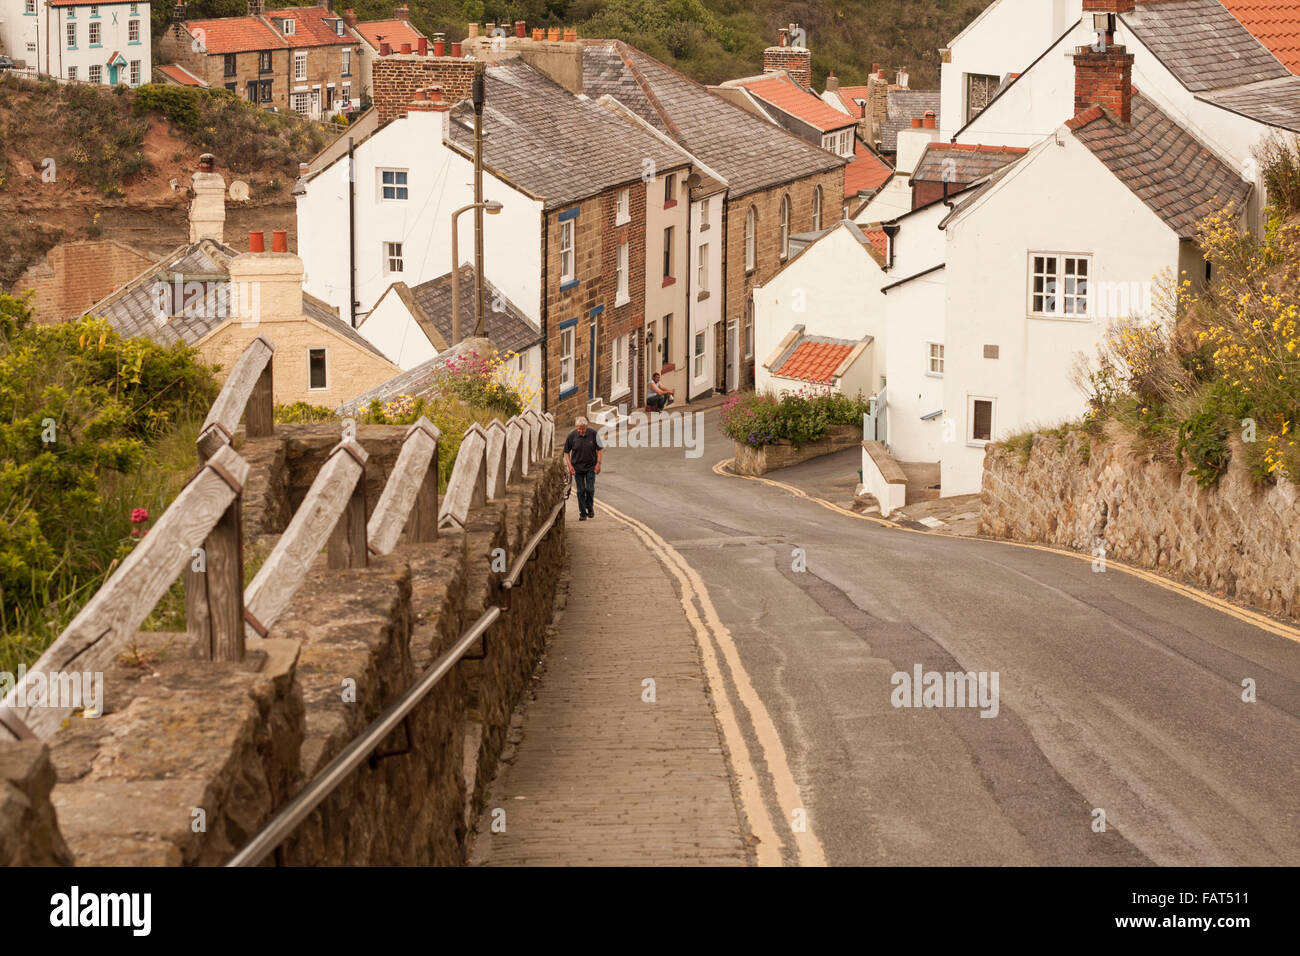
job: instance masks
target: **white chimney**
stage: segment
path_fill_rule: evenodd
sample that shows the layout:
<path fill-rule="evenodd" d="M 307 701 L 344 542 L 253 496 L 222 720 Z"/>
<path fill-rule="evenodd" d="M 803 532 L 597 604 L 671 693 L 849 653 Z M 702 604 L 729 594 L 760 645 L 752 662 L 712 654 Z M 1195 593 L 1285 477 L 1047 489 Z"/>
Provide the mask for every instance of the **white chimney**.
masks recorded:
<path fill-rule="evenodd" d="M 899 173 L 910 176 L 914 171 L 917 163 L 929 144 L 938 140 L 940 131 L 934 126 L 932 117 L 930 126 L 926 126 L 924 118 L 913 118 L 912 127 L 898 130 L 895 160 L 895 167 Z"/>
<path fill-rule="evenodd" d="M 205 152 L 200 158 L 199 170 L 192 175 L 193 198 L 189 213 L 189 241 L 193 243 L 205 238 L 224 242 L 225 202 L 225 182 L 222 176 L 214 171 L 214 156 Z"/>
<path fill-rule="evenodd" d="M 897 70 L 896 85 L 907 90 L 909 81 L 909 75 L 906 68 L 900 68 Z"/>

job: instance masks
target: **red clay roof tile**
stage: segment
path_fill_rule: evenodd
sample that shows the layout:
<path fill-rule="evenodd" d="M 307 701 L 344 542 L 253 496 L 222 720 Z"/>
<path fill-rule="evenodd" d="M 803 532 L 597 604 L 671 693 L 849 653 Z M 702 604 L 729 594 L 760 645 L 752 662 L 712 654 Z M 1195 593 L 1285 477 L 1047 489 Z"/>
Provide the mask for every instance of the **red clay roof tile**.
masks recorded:
<path fill-rule="evenodd" d="M 773 369 L 773 373 L 782 377 L 796 379 L 821 384 L 830 384 L 833 379 L 833 374 L 840 364 L 853 350 L 854 346 L 812 341 L 801 342 L 777 369 Z"/>

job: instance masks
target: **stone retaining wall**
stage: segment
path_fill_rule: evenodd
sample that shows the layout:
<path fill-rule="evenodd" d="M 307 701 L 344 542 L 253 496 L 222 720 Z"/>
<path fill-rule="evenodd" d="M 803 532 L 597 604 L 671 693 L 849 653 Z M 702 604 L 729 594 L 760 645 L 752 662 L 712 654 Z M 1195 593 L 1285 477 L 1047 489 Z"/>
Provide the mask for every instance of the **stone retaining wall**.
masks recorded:
<path fill-rule="evenodd" d="M 863 439 L 863 429 L 858 425 L 832 425 L 823 439 L 803 445 L 797 448 L 787 443 L 754 447 L 736 441 L 732 468 L 736 473 L 744 475 L 761 475 L 767 472 L 797 464 L 814 458 L 860 446 Z"/>
<path fill-rule="evenodd" d="M 992 444 L 987 448 L 984 466 L 979 534 L 1042 543 L 1089 552 L 1104 544 L 1106 555 L 1128 563 L 1166 571 L 1195 584 L 1271 612 L 1300 618 L 1300 495 L 1295 484 L 1285 481 L 1264 489 L 1254 486 L 1234 435 L 1232 463 L 1215 488 L 1201 489 L 1191 476 L 1113 445 L 1074 432 L 1064 439 L 1035 435 L 1028 462 L 1018 453 Z"/>
<path fill-rule="evenodd" d="M 500 602 L 498 575 L 491 570 L 494 547 L 515 556 L 560 501 L 567 483 L 557 456 L 509 488 L 505 499 L 472 512 L 465 530 L 444 530 L 433 544 L 400 544 L 391 554 L 372 558 L 366 569 L 330 570 L 319 560 L 267 640 L 250 639 L 246 659 L 235 665 L 202 660 L 185 634 L 143 633 L 105 676 L 105 713 L 94 721 L 77 717 L 46 743 L 0 743 L 0 864 L 216 865 L 226 860 L 426 669 L 487 607 Z M 563 518 L 512 595 L 512 606 L 471 652 L 482 657 L 457 664 L 368 762 L 359 767 L 284 844 L 279 859 L 289 865 L 456 865 L 464 862 L 467 839 L 505 741 L 510 719 L 546 640 L 564 555 Z M 337 426 L 287 426 L 271 438 L 245 442 L 239 449 L 252 466 L 244 497 L 245 538 L 250 550 L 271 548 L 338 434 Z M 366 472 L 368 506 L 373 509 L 406 429 L 363 426 L 356 437 L 371 455 Z"/>

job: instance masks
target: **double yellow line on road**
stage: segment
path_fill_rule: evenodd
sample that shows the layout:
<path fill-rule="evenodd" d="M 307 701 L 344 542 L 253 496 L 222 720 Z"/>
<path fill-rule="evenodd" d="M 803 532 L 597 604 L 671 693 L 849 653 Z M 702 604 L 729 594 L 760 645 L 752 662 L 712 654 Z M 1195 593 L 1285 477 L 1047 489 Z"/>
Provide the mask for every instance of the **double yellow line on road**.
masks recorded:
<path fill-rule="evenodd" d="M 600 510 L 632 529 L 675 579 L 681 591 L 681 605 L 695 633 L 717 717 L 736 774 L 742 810 L 757 841 L 756 855 L 759 866 L 782 866 L 781 846 L 788 841 L 795 851 L 799 865 L 826 866 L 825 852 L 813 829 L 810 811 L 805 807 L 774 722 L 752 684 L 741 661 L 733 637 L 718 615 L 702 579 L 681 554 L 648 526 L 600 501 Z M 717 654 L 724 660 L 740 705 L 748 714 L 758 747 L 757 755 L 772 781 L 777 803 L 785 815 L 785 823 L 774 821 L 764 799 L 760 779 L 729 696 Z"/>
<path fill-rule="evenodd" d="M 719 476 L 759 482 L 782 490 L 844 516 L 874 523 L 899 531 L 921 535 L 946 537 L 951 540 L 974 541 L 1046 552 L 1088 562 L 1095 560 L 1092 555 L 1041 544 L 993 538 L 955 535 L 906 527 L 878 517 L 861 514 L 805 492 L 795 486 L 769 478 L 736 474 L 727 469 L 731 458 L 716 463 L 711 470 Z M 1218 597 L 1162 576 L 1154 572 L 1106 557 L 1105 567 L 1123 572 L 1273 634 L 1300 643 L 1300 629 L 1275 620 L 1261 613 L 1244 608 Z"/>

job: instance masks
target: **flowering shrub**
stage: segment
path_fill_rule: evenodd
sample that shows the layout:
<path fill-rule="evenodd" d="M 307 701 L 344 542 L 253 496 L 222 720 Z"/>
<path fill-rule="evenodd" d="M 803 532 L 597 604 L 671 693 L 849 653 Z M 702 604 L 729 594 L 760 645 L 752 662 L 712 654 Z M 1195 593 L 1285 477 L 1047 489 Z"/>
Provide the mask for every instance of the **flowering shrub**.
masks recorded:
<path fill-rule="evenodd" d="M 1167 294 L 1158 321 L 1119 320 L 1105 333 L 1096 367 L 1087 369 L 1080 380 L 1090 393 L 1088 423 L 1115 421 L 1148 444 L 1152 452 L 1184 465 L 1203 487 L 1215 484 L 1230 460 L 1229 435 L 1240 435 L 1247 462 L 1260 482 L 1300 475 L 1300 453 L 1294 431 L 1300 416 L 1300 226 L 1275 207 L 1262 239 L 1241 230 L 1231 208 L 1204 220 L 1198 228 L 1198 242 L 1212 269 L 1213 281 L 1195 291 L 1189 279 L 1167 284 Z"/>
<path fill-rule="evenodd" d="M 442 394 L 456 397 L 470 406 L 486 409 L 499 413 L 501 417 L 508 418 L 521 413 L 535 397 L 528 390 L 521 373 L 506 364 L 515 353 L 480 355 L 476 350 L 452 358 L 439 374 L 436 388 Z"/>
<path fill-rule="evenodd" d="M 852 396 L 813 386 L 806 386 L 796 391 L 779 397 L 774 392 L 753 392 L 736 394 L 726 400 L 720 409 L 720 421 L 723 432 L 734 441 L 754 447 L 787 443 L 797 447 L 819 440 L 825 436 L 832 425 L 861 425 L 863 415 L 868 411 L 868 400 L 859 394 Z"/>

